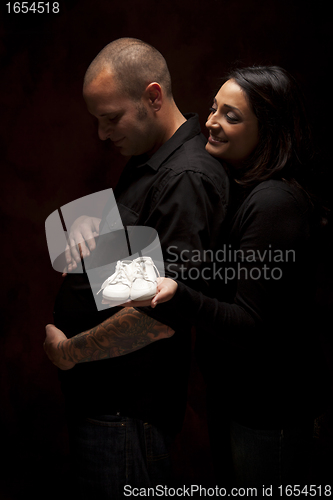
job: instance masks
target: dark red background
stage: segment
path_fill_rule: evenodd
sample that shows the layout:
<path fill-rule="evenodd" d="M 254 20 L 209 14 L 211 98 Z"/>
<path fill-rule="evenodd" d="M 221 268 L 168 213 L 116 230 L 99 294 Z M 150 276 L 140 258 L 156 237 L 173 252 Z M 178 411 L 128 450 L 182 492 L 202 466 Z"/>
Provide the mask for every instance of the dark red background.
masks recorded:
<path fill-rule="evenodd" d="M 1 469 L 0 498 L 55 498 L 63 494 L 68 473 L 68 447 L 63 405 L 55 367 L 46 359 L 42 347 L 45 323 L 52 322 L 52 304 L 62 278 L 51 266 L 46 245 L 44 225 L 46 217 L 57 208 L 77 198 L 115 185 L 124 162 L 107 144 L 98 140 L 95 127 L 85 108 L 81 93 L 82 81 L 86 68 L 100 49 L 115 38 L 126 36 L 141 38 L 158 48 L 167 59 L 172 76 L 175 99 L 182 112 L 195 111 L 199 113 L 203 128 L 214 90 L 218 87 L 218 78 L 233 64 L 278 64 L 289 70 L 299 79 L 308 100 L 319 152 L 314 186 L 327 204 L 331 206 L 331 187 L 330 183 L 332 118 L 331 97 L 331 18 L 328 2 L 280 0 L 211 0 L 207 2 L 194 0 L 135 0 L 122 2 L 111 0 L 60 0 L 60 14 L 8 14 L 3 1 L 2 9 L 0 50 L 1 62 L 0 92 L 1 108 L 1 171 L 2 276 L 1 297 L 3 330 L 1 334 L 1 449 L 4 465 Z M 202 379 L 193 360 L 186 421 L 175 450 L 175 472 L 179 483 L 214 485 L 207 436 Z M 331 480 L 333 442 L 331 417 L 329 413 L 321 421 L 317 443 L 317 476 L 324 484 Z M 321 313 L 329 322 L 326 330 L 317 328 L 325 343 L 328 360 L 331 360 L 332 267 L 326 264 L 321 265 L 319 303 Z M 323 248 L 323 258 L 331 256 L 329 242 Z"/>

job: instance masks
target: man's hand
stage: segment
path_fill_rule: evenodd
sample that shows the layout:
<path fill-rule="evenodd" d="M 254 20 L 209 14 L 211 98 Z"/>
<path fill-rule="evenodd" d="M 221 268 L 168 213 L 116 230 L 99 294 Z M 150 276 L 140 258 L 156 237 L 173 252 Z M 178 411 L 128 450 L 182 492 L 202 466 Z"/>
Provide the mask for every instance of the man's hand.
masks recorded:
<path fill-rule="evenodd" d="M 66 343 L 68 340 L 64 333 L 53 325 L 49 323 L 46 327 L 46 337 L 45 341 L 43 345 L 45 351 L 48 357 L 51 361 L 55 365 L 62 370 L 68 370 L 74 367 L 75 363 L 71 361 L 69 357 L 66 353 Z"/>
<path fill-rule="evenodd" d="M 95 237 L 99 235 L 99 227 L 101 219 L 94 217 L 82 216 L 75 220 L 70 229 L 69 236 L 69 241 L 65 250 L 65 255 L 67 266 L 67 268 L 64 274 L 68 271 L 71 271 L 77 267 L 77 262 L 80 262 L 81 258 L 84 258 L 90 255 L 90 252 L 96 248 Z"/>

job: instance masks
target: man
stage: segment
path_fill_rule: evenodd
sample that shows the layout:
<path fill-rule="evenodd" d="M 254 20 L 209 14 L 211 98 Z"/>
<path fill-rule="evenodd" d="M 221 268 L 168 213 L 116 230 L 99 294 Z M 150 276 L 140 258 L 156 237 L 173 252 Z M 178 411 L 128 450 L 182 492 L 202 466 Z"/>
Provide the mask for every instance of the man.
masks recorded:
<path fill-rule="evenodd" d="M 78 467 L 82 498 L 122 498 L 124 484 L 146 487 L 167 482 L 169 440 L 180 430 L 185 411 L 190 348 L 190 330 L 188 326 L 175 324 L 172 330 L 151 317 L 149 309 L 119 308 L 97 311 L 86 275 L 67 273 L 55 303 L 55 326 L 48 324 L 45 348 L 51 360 L 61 368 L 60 377 L 68 411 L 70 437 L 74 458 Z M 191 254 L 217 248 L 226 211 L 228 183 L 223 167 L 204 150 L 205 142 L 196 116 L 183 117 L 173 100 L 170 75 L 165 60 L 157 50 L 139 39 L 118 39 L 106 46 L 91 63 L 85 76 L 83 93 L 89 112 L 98 119 L 98 136 L 103 140 L 110 139 L 121 154 L 132 157 L 122 174 L 114 194 L 124 226 L 148 226 L 157 230 L 164 255 L 166 274 L 175 277 L 183 263 L 186 270 L 184 277 L 189 282 L 191 265 L 201 266 L 203 262 L 189 263 Z M 94 251 L 93 235 L 98 234 L 98 221 L 88 218 L 74 227 L 71 237 L 79 241 L 82 255 Z M 193 280 L 193 287 L 204 287 L 203 280 Z M 75 267 L 75 250 L 69 267 Z"/>

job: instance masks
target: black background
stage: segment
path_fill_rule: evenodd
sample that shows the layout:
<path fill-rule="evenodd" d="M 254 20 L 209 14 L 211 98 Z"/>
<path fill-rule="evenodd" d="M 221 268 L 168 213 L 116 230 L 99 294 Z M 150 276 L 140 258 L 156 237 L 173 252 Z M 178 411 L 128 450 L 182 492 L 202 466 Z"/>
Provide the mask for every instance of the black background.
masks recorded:
<path fill-rule="evenodd" d="M 1 468 L 0 499 L 26 498 L 30 494 L 37 498 L 65 497 L 66 479 L 69 474 L 67 436 L 62 399 L 58 384 L 56 368 L 46 359 L 42 347 L 45 323 L 52 322 L 53 300 L 61 282 L 61 275 L 52 269 L 48 255 L 44 227 L 45 219 L 57 208 L 77 198 L 115 185 L 125 160 L 98 138 L 94 124 L 86 110 L 82 97 L 82 81 L 86 68 L 99 50 L 115 38 L 126 36 L 140 38 L 156 47 L 166 57 L 172 77 L 174 96 L 181 112 L 197 111 L 203 128 L 211 99 L 219 85 L 218 79 L 233 64 L 278 64 L 293 73 L 302 85 L 307 100 L 319 154 L 312 184 L 327 205 L 331 206 L 332 87 L 331 82 L 331 11 L 328 1 L 242 0 L 211 0 L 207 2 L 194 0 L 131 0 L 122 2 L 111 0 L 59 0 L 59 14 L 10 14 L 4 1 L 1 6 L 0 43 L 1 71 L 0 81 L 1 121 L 1 225 L 2 231 L 1 302 L 3 330 L 1 334 L 1 453 L 4 463 Z M 193 359 L 185 426 L 177 441 L 174 455 L 175 473 L 179 483 L 214 485 L 209 452 L 204 404 L 204 385 Z M 318 298 L 321 313 L 329 322 L 326 329 L 318 329 L 325 343 L 328 360 L 332 359 L 331 334 L 332 287 L 331 246 L 329 237 L 324 245 Z M 316 442 L 316 476 L 323 484 L 331 481 L 333 438 L 331 415 L 327 414 L 321 419 Z"/>

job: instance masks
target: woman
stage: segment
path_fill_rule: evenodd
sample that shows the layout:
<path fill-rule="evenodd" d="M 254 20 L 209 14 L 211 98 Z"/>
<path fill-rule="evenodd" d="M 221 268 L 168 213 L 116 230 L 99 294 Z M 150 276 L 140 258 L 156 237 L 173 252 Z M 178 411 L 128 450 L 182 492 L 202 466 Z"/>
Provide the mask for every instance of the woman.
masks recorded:
<path fill-rule="evenodd" d="M 206 125 L 209 132 L 206 150 L 222 161 L 234 182 L 229 237 L 213 263 L 219 271 L 218 299 L 208 298 L 173 280 L 165 279 L 159 284 L 157 296 L 151 301 L 152 306 L 171 300 L 159 308 L 159 321 L 165 313 L 165 323 L 173 326 L 170 317 L 192 321 L 196 326 L 201 363 L 207 381 L 210 415 L 210 430 L 217 457 L 225 448 L 225 435 L 230 436 L 232 463 L 235 476 L 230 485 L 248 486 L 309 484 L 309 465 L 314 417 L 320 411 L 315 377 L 319 374 L 313 318 L 313 290 L 312 281 L 313 251 L 311 233 L 316 218 L 310 198 L 300 184 L 306 165 L 310 159 L 310 136 L 301 95 L 294 79 L 283 69 L 273 66 L 238 69 L 229 74 L 214 100 Z"/>

